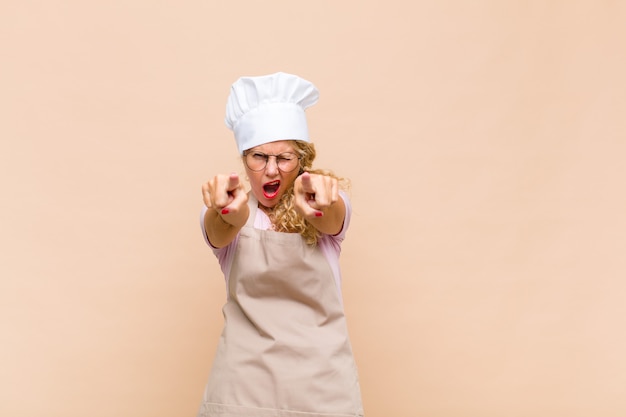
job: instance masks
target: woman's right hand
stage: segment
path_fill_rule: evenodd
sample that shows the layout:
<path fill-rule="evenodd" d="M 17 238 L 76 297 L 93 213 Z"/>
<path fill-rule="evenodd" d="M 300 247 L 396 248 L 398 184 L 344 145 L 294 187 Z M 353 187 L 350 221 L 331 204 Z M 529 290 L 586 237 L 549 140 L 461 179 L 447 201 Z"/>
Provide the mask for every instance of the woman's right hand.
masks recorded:
<path fill-rule="evenodd" d="M 213 209 L 223 216 L 225 222 L 228 215 L 233 215 L 240 212 L 243 206 L 247 205 L 248 197 L 243 185 L 240 181 L 238 174 L 232 173 L 229 175 L 217 175 L 202 186 L 204 203 L 209 209 Z"/>
<path fill-rule="evenodd" d="M 243 185 L 240 181 L 238 174 L 233 173 L 229 175 L 217 175 L 207 182 L 202 185 L 202 191 L 204 203 L 208 209 L 205 215 L 205 228 L 210 242 L 216 247 L 221 247 L 230 242 L 238 232 L 245 224 L 249 215 L 248 200 L 248 196 Z"/>

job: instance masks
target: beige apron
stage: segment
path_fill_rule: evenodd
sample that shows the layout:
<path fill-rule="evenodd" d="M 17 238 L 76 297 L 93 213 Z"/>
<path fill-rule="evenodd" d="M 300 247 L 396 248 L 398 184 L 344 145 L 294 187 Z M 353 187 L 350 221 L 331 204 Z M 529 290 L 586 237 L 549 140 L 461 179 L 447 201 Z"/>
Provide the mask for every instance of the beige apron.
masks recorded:
<path fill-rule="evenodd" d="M 241 230 L 228 282 L 229 298 L 223 309 L 225 323 L 198 417 L 342 417 L 363 415 L 357 372 L 348 336 L 343 309 L 331 269 L 320 248 L 308 246 L 299 234 L 258 230 L 253 227 L 258 204 L 251 192 L 249 196 L 250 214 L 247 223 Z"/>

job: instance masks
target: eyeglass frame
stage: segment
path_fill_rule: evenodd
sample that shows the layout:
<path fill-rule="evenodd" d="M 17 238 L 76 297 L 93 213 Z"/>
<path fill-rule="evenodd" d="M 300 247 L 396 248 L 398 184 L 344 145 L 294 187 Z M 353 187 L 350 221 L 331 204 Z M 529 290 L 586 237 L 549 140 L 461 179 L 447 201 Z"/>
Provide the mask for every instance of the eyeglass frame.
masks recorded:
<path fill-rule="evenodd" d="M 267 168 L 267 166 L 270 157 L 274 157 L 276 161 L 276 168 L 282 172 L 287 173 L 295 171 L 300 165 L 300 161 L 303 157 L 293 152 L 283 152 L 280 154 L 268 154 L 258 151 L 245 151 L 243 155 L 244 162 L 247 168 L 254 172 L 260 172 Z M 286 154 L 291 154 L 295 156 L 298 162 L 293 169 L 287 171 L 280 168 L 279 163 L 279 157 Z M 265 159 L 265 163 L 262 168 L 256 170 L 251 168 L 248 164 L 247 156 L 253 153 L 263 155 Z"/>

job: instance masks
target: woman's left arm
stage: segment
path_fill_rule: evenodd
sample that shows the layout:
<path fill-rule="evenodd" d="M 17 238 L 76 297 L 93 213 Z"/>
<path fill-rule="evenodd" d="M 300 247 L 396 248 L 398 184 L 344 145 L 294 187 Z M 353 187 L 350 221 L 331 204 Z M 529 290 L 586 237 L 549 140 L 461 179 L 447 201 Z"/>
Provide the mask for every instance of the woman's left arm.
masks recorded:
<path fill-rule="evenodd" d="M 342 228 L 346 213 L 346 208 L 343 200 L 339 195 L 338 181 L 333 177 L 305 172 L 296 179 L 294 186 L 294 201 L 296 210 L 319 231 L 325 234 L 334 235 L 340 232 Z"/>

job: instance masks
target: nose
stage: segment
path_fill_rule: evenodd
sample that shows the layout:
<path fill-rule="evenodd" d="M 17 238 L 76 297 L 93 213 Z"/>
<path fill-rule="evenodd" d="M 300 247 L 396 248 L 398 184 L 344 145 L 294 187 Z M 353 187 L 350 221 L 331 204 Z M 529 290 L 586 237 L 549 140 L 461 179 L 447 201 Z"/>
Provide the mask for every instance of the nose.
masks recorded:
<path fill-rule="evenodd" d="M 279 170 L 278 168 L 277 159 L 275 156 L 271 155 L 268 158 L 265 169 L 268 176 L 273 176 L 277 174 Z"/>

